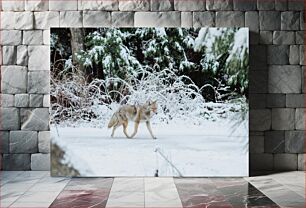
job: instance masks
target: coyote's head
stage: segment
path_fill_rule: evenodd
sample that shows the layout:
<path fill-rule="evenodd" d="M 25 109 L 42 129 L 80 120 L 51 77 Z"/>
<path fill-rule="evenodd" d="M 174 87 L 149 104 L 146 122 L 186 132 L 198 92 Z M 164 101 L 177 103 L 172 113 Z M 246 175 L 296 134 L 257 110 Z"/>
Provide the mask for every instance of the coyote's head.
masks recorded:
<path fill-rule="evenodd" d="M 156 100 L 154 101 L 148 101 L 146 102 L 146 106 L 147 110 L 154 112 L 152 113 L 157 113 L 157 101 Z"/>

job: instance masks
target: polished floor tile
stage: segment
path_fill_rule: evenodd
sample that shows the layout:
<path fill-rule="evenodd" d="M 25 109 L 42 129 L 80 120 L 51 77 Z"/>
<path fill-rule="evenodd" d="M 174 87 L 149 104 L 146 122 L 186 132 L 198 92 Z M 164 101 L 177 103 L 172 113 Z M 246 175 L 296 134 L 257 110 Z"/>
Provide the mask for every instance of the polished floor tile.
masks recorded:
<path fill-rule="evenodd" d="M 44 171 L 37 172 L 17 171 L 7 172 L 5 171 L 1 173 L 1 207 L 21 207 L 42 208 L 46 207 L 57 208 L 63 208 L 67 207 L 84 208 L 92 207 L 97 208 L 133 208 L 140 208 L 144 207 L 151 208 L 178 208 L 182 207 L 195 208 L 236 208 L 241 207 L 272 208 L 277 207 L 300 208 L 305 207 L 305 172 L 299 172 L 295 171 L 286 173 L 279 173 L 256 177 L 236 178 L 136 178 L 74 178 L 50 177 L 49 172 Z"/>
<path fill-rule="evenodd" d="M 65 190 L 101 190 L 108 191 L 111 189 L 113 182 L 114 179 L 112 178 L 72 178 L 65 188 Z"/>
<path fill-rule="evenodd" d="M 144 192 L 111 192 L 108 199 L 107 203 L 106 208 L 143 208 L 145 203 Z"/>
<path fill-rule="evenodd" d="M 115 178 L 111 189 L 112 192 L 144 192 L 144 178 Z"/>
<path fill-rule="evenodd" d="M 97 190 L 65 190 L 60 193 L 60 194 L 52 204 L 49 208 L 74 208 L 72 207 L 78 208 L 76 207 L 82 208 L 86 208 L 90 207 L 95 208 L 105 208 L 106 202 L 108 198 L 109 194 L 109 192 Z"/>
<path fill-rule="evenodd" d="M 221 178 L 181 179 L 177 178 L 175 181 L 178 191 L 184 207 L 251 207 L 280 207 L 276 204 L 257 189 L 242 178 Z"/>
<path fill-rule="evenodd" d="M 173 178 L 145 178 L 145 207 L 174 207 L 178 208 L 182 207 L 182 204 L 177 191 Z"/>
<path fill-rule="evenodd" d="M 87 207 L 100 208 L 105 208 L 107 200 L 108 199 L 113 180 L 112 178 L 72 178 L 68 183 L 63 190 L 55 200 L 50 207 L 55 208 L 62 207 L 60 208 L 78 207 L 83 208 Z"/>
<path fill-rule="evenodd" d="M 305 198 L 301 196 L 295 192 L 289 189 L 285 186 L 277 182 L 273 179 L 270 177 L 265 177 L 267 176 L 263 177 L 256 177 L 247 179 L 250 183 L 258 189 L 264 194 L 279 205 L 283 207 L 288 207 L 297 208 L 304 207 L 305 205 Z"/>

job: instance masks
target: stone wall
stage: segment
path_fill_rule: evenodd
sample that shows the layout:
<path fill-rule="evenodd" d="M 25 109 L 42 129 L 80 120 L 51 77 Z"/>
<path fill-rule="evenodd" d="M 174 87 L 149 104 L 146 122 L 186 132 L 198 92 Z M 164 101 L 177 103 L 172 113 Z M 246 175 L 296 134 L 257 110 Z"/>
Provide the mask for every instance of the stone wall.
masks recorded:
<path fill-rule="evenodd" d="M 187 27 L 204 27 L 208 26 L 225 27 L 250 27 L 250 33 L 250 123 L 250 170 L 304 170 L 304 85 L 304 11 L 303 0 L 171 0 L 69 0 L 65 1 L 51 0 L 11 0 L 2 2 L 1 21 L 1 47 L 2 51 L 1 68 L 1 149 L 2 165 L 4 170 L 49 170 L 50 158 L 50 140 L 48 116 L 49 98 L 49 41 L 50 27 L 140 27 L 144 26 Z"/>

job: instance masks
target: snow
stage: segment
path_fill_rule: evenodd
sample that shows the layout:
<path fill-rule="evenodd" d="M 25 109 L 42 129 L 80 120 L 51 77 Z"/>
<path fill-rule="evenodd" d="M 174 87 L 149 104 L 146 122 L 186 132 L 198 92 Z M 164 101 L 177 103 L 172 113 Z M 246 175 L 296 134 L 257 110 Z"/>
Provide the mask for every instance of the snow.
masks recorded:
<path fill-rule="evenodd" d="M 121 127 L 117 129 L 114 139 L 110 137 L 111 129 L 103 128 L 86 128 L 58 127 L 59 137 L 57 135 L 56 129 L 54 125 L 51 126 L 52 142 L 56 143 L 66 152 L 65 161 L 78 170 L 82 176 L 96 177 L 97 176 L 153 176 L 157 169 L 159 170 L 159 176 L 187 176 L 191 177 L 202 176 L 248 176 L 248 122 L 244 121 L 238 128 L 234 129 L 233 124 L 225 121 L 216 122 L 208 121 L 199 126 L 175 123 L 167 124 L 152 124 L 153 132 L 158 139 L 152 140 L 145 124 L 141 123 L 137 135 L 132 139 L 127 139 L 124 135 Z M 130 124 L 128 132 L 131 133 L 133 129 L 133 124 Z"/>

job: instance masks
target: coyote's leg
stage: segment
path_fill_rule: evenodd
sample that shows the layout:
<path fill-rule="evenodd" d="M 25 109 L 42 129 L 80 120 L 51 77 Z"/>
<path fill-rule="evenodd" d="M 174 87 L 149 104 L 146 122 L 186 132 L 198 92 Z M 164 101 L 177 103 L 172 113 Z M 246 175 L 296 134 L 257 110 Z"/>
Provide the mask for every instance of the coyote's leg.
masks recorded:
<path fill-rule="evenodd" d="M 114 137 L 114 135 L 116 128 L 118 128 L 119 125 L 117 124 L 113 126 L 113 128 L 112 132 L 111 137 Z"/>
<path fill-rule="evenodd" d="M 129 138 L 130 138 L 128 135 L 127 130 L 128 122 L 124 122 L 123 125 L 123 131 L 126 137 Z"/>
<path fill-rule="evenodd" d="M 153 139 L 157 139 L 156 138 L 153 134 L 150 123 L 149 121 L 146 121 L 146 125 Z"/>
<path fill-rule="evenodd" d="M 136 134 L 138 130 L 139 124 L 139 122 L 135 122 L 134 130 L 133 134 L 128 138 L 133 138 Z"/>

